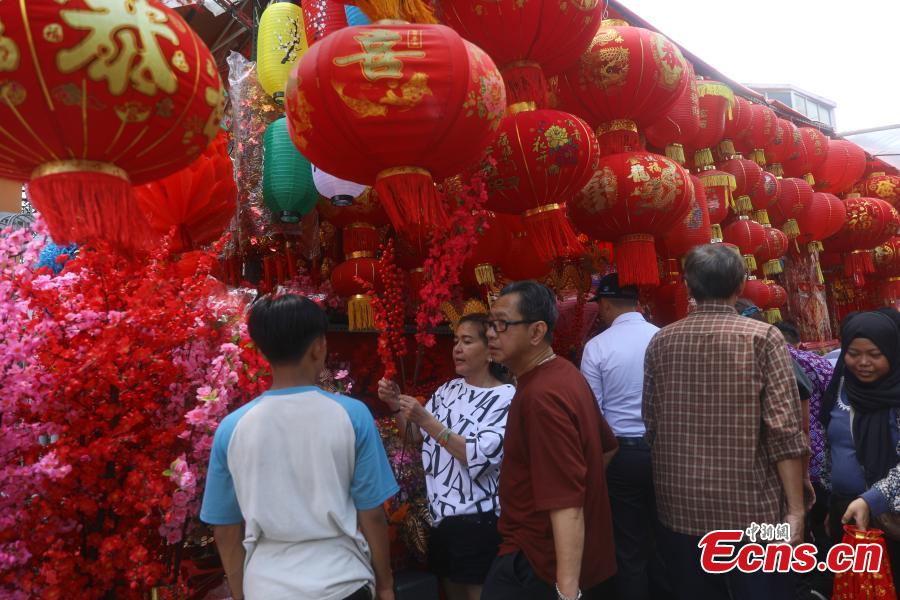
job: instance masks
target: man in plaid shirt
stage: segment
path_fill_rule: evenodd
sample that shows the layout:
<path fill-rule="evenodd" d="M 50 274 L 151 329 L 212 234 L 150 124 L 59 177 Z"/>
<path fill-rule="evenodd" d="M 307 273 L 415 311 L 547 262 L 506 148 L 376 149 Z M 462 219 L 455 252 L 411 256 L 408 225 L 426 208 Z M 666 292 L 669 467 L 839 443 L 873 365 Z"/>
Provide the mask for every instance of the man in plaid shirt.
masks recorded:
<path fill-rule="evenodd" d="M 678 599 L 784 599 L 793 598 L 792 579 L 789 575 L 733 572 L 717 576 L 706 574 L 700 567 L 699 538 L 714 529 L 745 530 L 753 523 L 790 523 L 792 542 L 802 541 L 804 516 L 802 457 L 808 448 L 802 428 L 801 405 L 792 367 L 782 334 L 772 326 L 739 316 L 733 307 L 742 290 L 746 276 L 743 258 L 723 243 L 697 247 L 685 258 L 685 279 L 698 308 L 685 319 L 661 330 L 651 342 L 646 352 L 643 403 L 643 413 L 651 455 L 659 519 L 666 530 L 662 545 L 668 555 Z"/>

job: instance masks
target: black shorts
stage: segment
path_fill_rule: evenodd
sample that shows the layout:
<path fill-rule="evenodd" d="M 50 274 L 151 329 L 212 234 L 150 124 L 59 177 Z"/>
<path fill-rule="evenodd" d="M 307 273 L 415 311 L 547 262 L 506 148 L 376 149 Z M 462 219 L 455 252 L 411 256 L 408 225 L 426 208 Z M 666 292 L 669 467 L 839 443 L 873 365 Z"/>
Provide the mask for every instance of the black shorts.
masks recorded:
<path fill-rule="evenodd" d="M 445 517 L 439 524 L 430 530 L 428 554 L 429 568 L 439 577 L 448 579 L 453 583 L 482 585 L 497 553 L 501 539 L 497 529 L 497 517 L 492 512 L 479 515 L 469 515 Z"/>

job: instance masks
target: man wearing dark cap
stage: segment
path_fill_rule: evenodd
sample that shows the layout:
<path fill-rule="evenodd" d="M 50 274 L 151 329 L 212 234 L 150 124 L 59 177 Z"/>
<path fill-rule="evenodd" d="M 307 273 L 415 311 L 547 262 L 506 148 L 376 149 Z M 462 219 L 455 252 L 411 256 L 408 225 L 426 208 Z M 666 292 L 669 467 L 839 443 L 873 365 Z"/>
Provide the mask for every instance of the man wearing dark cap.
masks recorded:
<path fill-rule="evenodd" d="M 599 303 L 600 317 L 608 328 L 588 342 L 583 353 L 581 370 L 593 390 L 602 413 L 617 437 L 620 449 L 608 467 L 607 473 L 614 527 L 618 572 L 616 579 L 618 597 L 638 600 L 665 597 L 665 573 L 654 542 L 654 531 L 657 525 L 649 446 L 644 439 L 645 427 L 642 417 L 642 399 L 645 350 L 659 329 L 645 320 L 638 307 L 638 288 L 631 286 L 619 286 L 617 274 L 609 274 L 600 281 L 595 299 Z"/>

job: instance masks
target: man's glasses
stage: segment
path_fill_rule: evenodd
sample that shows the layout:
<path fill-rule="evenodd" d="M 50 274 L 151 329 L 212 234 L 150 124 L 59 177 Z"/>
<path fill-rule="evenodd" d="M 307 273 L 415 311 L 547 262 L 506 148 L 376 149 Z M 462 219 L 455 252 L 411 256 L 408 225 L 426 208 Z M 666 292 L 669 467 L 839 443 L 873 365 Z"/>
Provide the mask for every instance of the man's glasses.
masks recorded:
<path fill-rule="evenodd" d="M 486 326 L 498 333 L 504 333 L 511 325 L 530 324 L 538 322 L 537 320 L 526 320 L 508 321 L 500 319 L 490 320 L 485 321 Z"/>

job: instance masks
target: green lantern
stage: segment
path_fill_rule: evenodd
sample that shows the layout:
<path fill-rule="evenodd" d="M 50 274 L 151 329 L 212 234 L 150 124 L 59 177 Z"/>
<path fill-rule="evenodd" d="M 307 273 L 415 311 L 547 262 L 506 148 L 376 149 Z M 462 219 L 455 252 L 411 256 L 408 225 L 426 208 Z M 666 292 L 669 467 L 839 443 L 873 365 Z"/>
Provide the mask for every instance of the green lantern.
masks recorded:
<path fill-rule="evenodd" d="M 275 219 L 284 223 L 298 223 L 304 215 L 311 211 L 320 198 L 313 180 L 311 164 L 295 147 L 289 135 L 286 118 L 282 117 L 269 125 L 264 136 L 263 189 L 264 201 L 272 212 Z"/>

